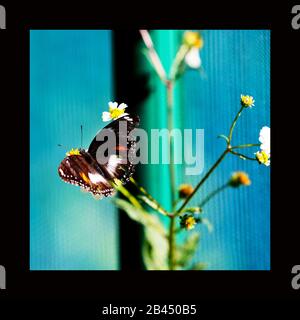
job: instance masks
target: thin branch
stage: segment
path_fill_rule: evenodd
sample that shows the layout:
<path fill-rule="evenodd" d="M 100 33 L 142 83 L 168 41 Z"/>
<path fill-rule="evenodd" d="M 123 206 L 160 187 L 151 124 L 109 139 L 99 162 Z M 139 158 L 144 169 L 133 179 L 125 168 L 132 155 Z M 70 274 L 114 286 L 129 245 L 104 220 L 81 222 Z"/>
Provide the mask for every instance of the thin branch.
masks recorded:
<path fill-rule="evenodd" d="M 237 122 L 237 121 L 241 114 L 244 108 L 244 107 L 243 105 L 235 117 L 230 128 L 230 130 L 228 138 L 229 139 L 228 146 L 231 142 L 233 131 Z"/>
<path fill-rule="evenodd" d="M 237 149 L 244 148 L 261 146 L 262 145 L 257 143 L 255 144 L 246 144 L 234 146 L 231 147 L 231 149 Z"/>
<path fill-rule="evenodd" d="M 156 207 L 157 207 L 156 210 L 164 214 L 164 215 L 169 216 L 170 214 L 162 207 L 160 203 L 147 192 L 145 188 L 139 185 L 133 177 L 131 177 L 130 180 L 137 189 L 143 194 L 151 201 L 154 203 L 155 203 Z"/>
<path fill-rule="evenodd" d="M 140 209 L 144 208 L 142 206 L 136 198 L 122 185 L 114 185 L 114 187 L 126 197 L 136 208 Z"/>
<path fill-rule="evenodd" d="M 168 122 L 169 140 L 170 150 L 169 148 L 170 156 L 170 160 L 169 171 L 170 177 L 171 195 L 171 199 L 172 209 L 174 209 L 176 202 L 176 186 L 175 177 L 174 156 L 174 147 L 173 138 L 171 135 L 172 130 L 174 126 L 173 119 L 173 92 L 174 86 L 173 82 L 169 81 L 167 85 L 167 100 Z"/>
<path fill-rule="evenodd" d="M 176 220 L 174 215 L 170 217 L 170 221 L 169 238 L 169 268 L 170 270 L 174 270 L 175 264 L 175 259 L 176 241 Z"/>
<path fill-rule="evenodd" d="M 176 78 L 176 76 L 179 68 L 181 64 L 189 50 L 189 47 L 183 44 L 179 49 L 177 53 L 173 63 L 171 67 L 170 76 L 170 78 L 173 82 Z"/>
<path fill-rule="evenodd" d="M 231 150 L 230 153 L 234 154 L 235 155 L 240 157 L 241 158 L 249 160 L 257 161 L 257 159 L 255 158 L 249 157 L 245 155 Z"/>
<path fill-rule="evenodd" d="M 201 208 L 207 203 L 214 197 L 219 193 L 224 190 L 225 190 L 229 185 L 228 181 L 227 183 L 218 188 L 213 191 L 207 196 L 203 199 L 199 206 Z"/>
<path fill-rule="evenodd" d="M 174 213 L 174 216 L 176 216 L 180 214 L 198 190 L 204 183 L 217 167 L 219 165 L 230 150 L 228 149 L 226 149 L 221 155 L 218 159 L 205 175 L 199 182 L 193 191 L 186 199 L 179 209 Z"/>
<path fill-rule="evenodd" d="M 164 82 L 168 81 L 167 80 L 167 75 L 165 70 L 157 53 L 155 49 L 150 35 L 148 31 L 146 30 L 139 30 L 140 33 L 144 43 L 146 46 L 148 50 L 149 57 L 156 72 L 160 79 Z"/>

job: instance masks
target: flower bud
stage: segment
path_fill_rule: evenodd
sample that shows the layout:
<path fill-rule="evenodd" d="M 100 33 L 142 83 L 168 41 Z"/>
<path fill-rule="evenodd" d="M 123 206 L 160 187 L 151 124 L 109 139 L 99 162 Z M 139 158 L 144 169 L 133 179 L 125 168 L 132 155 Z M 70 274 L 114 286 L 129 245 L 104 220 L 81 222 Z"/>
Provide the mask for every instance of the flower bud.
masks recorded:
<path fill-rule="evenodd" d="M 234 187 L 238 187 L 242 185 L 245 186 L 249 186 L 251 184 L 251 180 L 250 180 L 248 175 L 244 172 L 234 172 L 231 177 L 229 182 L 230 186 Z"/>
<path fill-rule="evenodd" d="M 191 186 L 193 185 L 187 184 L 182 184 L 181 186 L 180 184 L 179 191 L 179 198 L 183 199 L 188 197 L 189 196 L 191 195 L 194 190 L 195 189 Z"/>

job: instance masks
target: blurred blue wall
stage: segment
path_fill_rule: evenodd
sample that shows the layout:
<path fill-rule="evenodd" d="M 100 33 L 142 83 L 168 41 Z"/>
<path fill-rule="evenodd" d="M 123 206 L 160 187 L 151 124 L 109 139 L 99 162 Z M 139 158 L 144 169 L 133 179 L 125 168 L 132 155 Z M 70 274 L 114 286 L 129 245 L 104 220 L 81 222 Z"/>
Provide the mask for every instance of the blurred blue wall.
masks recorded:
<path fill-rule="evenodd" d="M 255 107 L 244 111 L 234 131 L 233 144 L 258 143 L 259 129 L 265 125 L 270 126 L 270 30 L 203 30 L 204 44 L 201 54 L 203 68 L 201 72 L 192 70 L 187 71 L 182 79 L 176 84 L 174 117 L 176 127 L 180 128 L 205 129 L 205 142 L 204 157 L 205 165 L 204 172 L 196 176 L 186 176 L 182 165 L 176 165 L 177 186 L 181 183 L 190 183 L 195 186 L 205 173 L 221 154 L 225 146 L 225 141 L 216 137 L 220 134 L 228 134 L 230 125 L 240 106 L 240 94 L 249 94 L 255 97 Z M 204 215 L 214 226 L 214 231 L 209 233 L 205 226 L 197 226 L 196 230 L 201 230 L 201 238 L 195 261 L 206 262 L 209 270 L 270 270 L 270 169 L 253 161 L 244 161 L 230 154 L 196 195 L 190 204 L 197 205 L 207 193 L 227 182 L 232 172 L 239 170 L 246 171 L 252 181 L 251 186 L 237 189 L 230 189 L 219 195 L 204 207 Z M 148 129 L 167 127 L 165 96 L 165 90 L 154 73 L 150 80 L 152 93 L 142 110 Z M 155 197 L 167 206 L 170 201 L 169 173 L 167 165 L 145 165 L 146 177 L 144 182 Z M 167 71 L 182 40 L 182 31 L 156 30 L 152 34 L 155 45 Z M 150 71 L 148 61 L 144 61 L 144 68 Z M 252 156 L 256 149 L 247 150 L 248 155 Z M 195 150 L 195 141 L 192 149 Z"/>
<path fill-rule="evenodd" d="M 228 134 L 229 126 L 239 107 L 240 93 L 249 94 L 255 97 L 255 107 L 245 110 L 236 127 L 233 138 L 232 144 L 253 143 L 258 143 L 259 129 L 265 125 L 270 126 L 270 31 L 220 31 L 204 31 L 205 45 L 201 54 L 205 75 L 203 79 L 193 72 L 187 73 L 184 80 L 183 101 L 185 106 L 184 119 L 184 127 L 205 128 L 205 168 L 208 169 L 217 158 L 224 147 L 224 141 L 216 138 L 218 134 L 223 133 Z M 202 239 L 198 252 L 197 259 L 208 263 L 210 269 L 217 269 L 266 270 L 270 269 L 270 167 L 259 165 L 253 161 L 245 161 L 230 155 L 221 165 L 219 169 L 205 185 L 194 201 L 200 200 L 203 194 L 226 182 L 231 172 L 238 170 L 246 171 L 249 175 L 252 182 L 251 186 L 237 189 L 229 189 L 205 206 L 206 215 L 214 225 L 214 231 L 210 233 L 202 227 Z M 195 184 L 199 177 L 185 179 Z M 248 155 L 252 156 L 256 148 L 247 150 Z"/>
<path fill-rule="evenodd" d="M 91 195 L 82 193 L 79 188 L 61 182 L 57 172 L 57 166 L 71 147 L 80 147 L 80 125 L 83 125 L 84 137 L 83 146 L 86 147 L 102 125 L 101 114 L 107 107 L 107 103 L 112 99 L 112 64 L 111 31 L 39 31 L 30 31 L 30 265 L 30 269 L 117 269 L 119 265 L 118 228 L 117 211 L 108 198 L 97 202 Z M 62 144 L 63 148 L 56 145 Z"/>

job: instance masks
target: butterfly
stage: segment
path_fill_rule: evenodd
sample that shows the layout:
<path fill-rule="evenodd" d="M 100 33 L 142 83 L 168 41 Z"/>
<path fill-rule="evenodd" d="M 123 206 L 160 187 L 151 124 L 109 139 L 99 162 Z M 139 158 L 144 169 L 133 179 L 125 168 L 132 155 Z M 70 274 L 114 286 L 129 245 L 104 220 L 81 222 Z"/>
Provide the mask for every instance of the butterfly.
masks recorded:
<path fill-rule="evenodd" d="M 72 149 L 61 162 L 58 168 L 58 173 L 62 180 L 68 183 L 82 187 L 82 191 L 89 192 L 96 198 L 108 197 L 114 194 L 115 190 L 111 184 L 117 180 L 123 184 L 127 183 L 134 172 L 135 166 L 132 162 L 136 151 L 136 141 L 132 132 L 139 124 L 139 117 L 135 116 L 125 115 L 115 120 L 100 130 L 90 144 L 88 150 L 80 149 Z M 104 146 L 105 140 L 99 139 L 105 131 L 115 135 L 115 142 L 113 150 L 102 155 L 97 154 L 98 149 Z M 119 129 L 125 125 L 126 130 Z"/>

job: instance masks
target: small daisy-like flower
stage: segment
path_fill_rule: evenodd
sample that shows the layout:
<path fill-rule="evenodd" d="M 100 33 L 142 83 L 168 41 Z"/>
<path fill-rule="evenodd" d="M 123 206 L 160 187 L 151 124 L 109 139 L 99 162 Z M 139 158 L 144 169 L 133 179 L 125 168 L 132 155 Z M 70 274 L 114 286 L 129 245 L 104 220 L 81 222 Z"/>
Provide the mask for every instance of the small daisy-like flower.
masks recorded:
<path fill-rule="evenodd" d="M 74 149 L 73 148 L 68 152 L 66 154 L 67 156 L 78 155 L 80 155 L 80 152 L 78 148 Z"/>
<path fill-rule="evenodd" d="M 259 151 L 255 153 L 256 158 L 260 164 L 265 164 L 263 165 L 269 166 L 270 164 L 270 155 L 266 153 L 266 152 L 262 150 L 263 151 Z"/>
<path fill-rule="evenodd" d="M 185 57 L 185 62 L 187 65 L 189 67 L 193 69 L 199 69 L 201 65 L 202 61 L 201 62 L 200 52 L 198 48 L 194 47 L 192 47 L 188 52 Z"/>
<path fill-rule="evenodd" d="M 265 164 L 263 165 L 269 166 L 270 164 L 271 151 L 270 140 L 270 128 L 266 126 L 264 126 L 260 131 L 259 138 L 260 143 L 261 141 L 260 151 L 257 151 L 255 154 L 256 158 L 260 164 Z"/>
<path fill-rule="evenodd" d="M 109 102 L 109 110 L 108 112 L 106 111 L 102 113 L 102 120 L 105 122 L 112 120 L 115 120 L 121 117 L 122 116 L 127 115 L 129 114 L 125 113 L 125 108 L 126 110 L 127 106 L 125 103 L 121 103 L 119 106 L 117 102 Z"/>
<path fill-rule="evenodd" d="M 200 220 L 199 218 L 196 218 L 192 215 L 184 214 L 186 215 L 180 216 L 180 224 L 181 228 L 188 230 L 194 229 L 196 225 Z"/>
<path fill-rule="evenodd" d="M 187 184 L 183 184 L 179 186 L 179 198 L 183 199 L 188 197 L 194 190 L 195 189 L 191 186 L 193 185 Z"/>
<path fill-rule="evenodd" d="M 186 31 L 184 34 L 183 38 L 183 42 L 186 47 L 187 45 L 188 51 L 186 54 L 184 59 L 187 66 L 193 69 L 199 69 L 202 63 L 200 55 L 200 50 L 202 49 L 203 45 L 203 39 L 200 33 L 192 31 Z"/>
<path fill-rule="evenodd" d="M 248 95 L 241 95 L 241 102 L 242 106 L 246 107 L 246 108 L 250 107 L 250 108 L 254 106 L 254 103 L 255 101 L 253 97 Z"/>
<path fill-rule="evenodd" d="M 198 49 L 198 50 L 202 48 L 203 46 L 203 39 L 199 32 L 190 31 L 186 31 L 183 36 L 183 41 L 187 46 L 191 48 L 193 47 Z"/>
<path fill-rule="evenodd" d="M 244 172 L 240 171 L 236 171 L 238 172 L 234 172 L 231 177 L 229 182 L 230 186 L 234 187 L 238 187 L 242 185 L 244 186 L 248 186 L 251 184 L 251 180 L 250 180 L 248 175 Z"/>
<path fill-rule="evenodd" d="M 266 126 L 265 126 L 260 130 L 259 139 L 260 143 L 261 141 L 261 147 L 260 145 L 261 150 L 265 151 L 265 153 L 269 154 L 271 153 L 270 148 L 270 128 Z"/>

